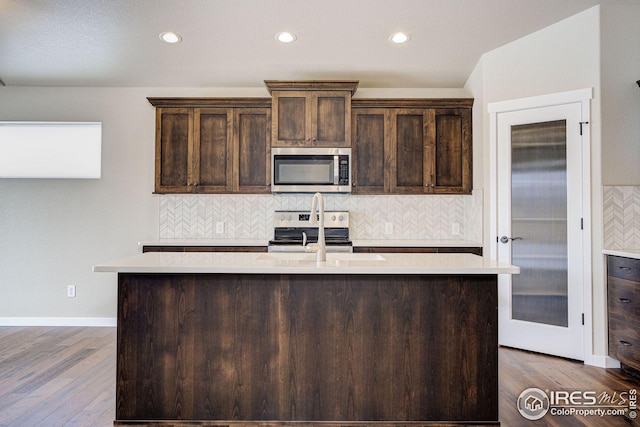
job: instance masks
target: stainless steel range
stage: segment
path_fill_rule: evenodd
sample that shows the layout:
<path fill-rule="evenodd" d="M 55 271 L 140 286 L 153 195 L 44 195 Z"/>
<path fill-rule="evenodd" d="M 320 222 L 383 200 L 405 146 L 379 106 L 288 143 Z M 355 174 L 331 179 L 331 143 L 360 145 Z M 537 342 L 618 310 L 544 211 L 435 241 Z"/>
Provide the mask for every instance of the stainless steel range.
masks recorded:
<path fill-rule="evenodd" d="M 318 227 L 313 225 L 309 221 L 310 215 L 309 211 L 275 211 L 274 216 L 274 239 L 269 241 L 268 252 L 305 252 L 304 247 L 309 243 L 317 243 L 318 233 Z M 349 239 L 349 211 L 326 211 L 324 216 L 326 249 L 327 252 L 352 252 L 352 243 Z"/>

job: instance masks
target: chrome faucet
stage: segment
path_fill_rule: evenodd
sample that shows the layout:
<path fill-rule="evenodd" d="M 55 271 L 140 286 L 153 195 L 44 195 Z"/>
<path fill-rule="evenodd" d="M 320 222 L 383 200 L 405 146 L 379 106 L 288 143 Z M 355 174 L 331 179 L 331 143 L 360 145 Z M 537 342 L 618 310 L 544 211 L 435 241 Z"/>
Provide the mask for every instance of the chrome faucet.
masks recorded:
<path fill-rule="evenodd" d="M 312 224 L 318 224 L 318 240 L 316 254 L 317 252 L 317 263 L 326 262 L 326 245 L 324 231 L 324 202 L 321 193 L 315 193 L 313 197 L 311 211 L 309 221 Z"/>

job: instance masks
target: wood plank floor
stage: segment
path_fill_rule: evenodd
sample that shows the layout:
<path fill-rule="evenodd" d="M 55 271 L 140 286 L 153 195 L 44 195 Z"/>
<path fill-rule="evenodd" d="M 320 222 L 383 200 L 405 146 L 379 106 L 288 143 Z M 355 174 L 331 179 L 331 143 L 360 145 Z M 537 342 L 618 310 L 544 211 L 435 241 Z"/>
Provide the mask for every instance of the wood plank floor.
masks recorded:
<path fill-rule="evenodd" d="M 58 327 L 0 327 L 0 427 L 65 426 L 110 427 L 115 417 L 115 354 L 116 328 Z M 545 390 L 555 390 L 607 392 L 611 395 L 632 389 L 640 390 L 640 382 L 615 369 L 605 369 L 586 366 L 578 362 L 501 347 L 499 354 L 500 384 L 500 425 L 508 427 L 531 426 L 589 426 L 598 427 L 639 425 L 638 421 L 618 416 L 592 417 L 547 415 L 540 420 L 528 421 L 519 414 L 516 404 L 519 394 L 526 388 L 535 387 Z"/>

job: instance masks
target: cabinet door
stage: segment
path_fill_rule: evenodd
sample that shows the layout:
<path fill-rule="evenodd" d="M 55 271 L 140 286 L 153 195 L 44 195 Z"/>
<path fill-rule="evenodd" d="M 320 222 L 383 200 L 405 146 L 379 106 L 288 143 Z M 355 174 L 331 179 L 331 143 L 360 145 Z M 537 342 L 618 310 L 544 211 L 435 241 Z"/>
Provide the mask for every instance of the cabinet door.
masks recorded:
<path fill-rule="evenodd" d="M 391 181 L 390 192 L 398 194 L 416 194 L 429 192 L 428 186 L 429 182 L 427 162 L 429 161 L 428 138 L 428 110 L 422 109 L 394 109 L 391 116 Z"/>
<path fill-rule="evenodd" d="M 472 189 L 472 162 L 471 119 L 471 112 L 467 109 L 436 109 L 430 111 L 431 135 L 433 142 L 428 145 L 434 149 L 432 160 L 429 165 L 430 188 L 433 193 L 460 194 L 470 194 Z"/>
<path fill-rule="evenodd" d="M 272 91 L 273 107 L 272 130 L 272 145 L 276 146 L 341 147 L 350 147 L 351 117 L 351 93 L 347 91 Z"/>
<path fill-rule="evenodd" d="M 353 127 L 352 146 L 352 182 L 354 194 L 377 194 L 388 193 L 390 188 L 389 162 L 390 152 L 390 110 L 385 108 L 353 109 L 352 120 Z"/>
<path fill-rule="evenodd" d="M 271 109 L 267 108 L 235 108 L 234 115 L 234 192 L 245 193 L 270 193 L 270 152 L 271 130 Z"/>
<path fill-rule="evenodd" d="M 306 91 L 274 91 L 272 94 L 272 145 L 277 146 L 300 146 L 309 144 L 310 139 L 311 115 L 309 110 L 310 106 L 310 94 Z"/>
<path fill-rule="evenodd" d="M 191 149 L 193 141 L 193 113 L 191 109 L 183 108 L 156 108 L 156 144 L 155 167 L 155 193 L 180 193 L 191 192 L 192 181 L 190 176 L 191 164 Z"/>
<path fill-rule="evenodd" d="M 311 107 L 309 110 L 311 114 L 310 125 L 311 145 L 322 147 L 350 147 L 351 143 L 350 139 L 351 135 L 351 93 L 347 91 L 315 91 L 311 93 Z"/>
<path fill-rule="evenodd" d="M 192 165 L 192 173 L 197 192 L 208 193 L 232 192 L 232 123 L 233 118 L 231 109 L 217 108 L 210 109 L 194 109 L 194 143 Z"/>

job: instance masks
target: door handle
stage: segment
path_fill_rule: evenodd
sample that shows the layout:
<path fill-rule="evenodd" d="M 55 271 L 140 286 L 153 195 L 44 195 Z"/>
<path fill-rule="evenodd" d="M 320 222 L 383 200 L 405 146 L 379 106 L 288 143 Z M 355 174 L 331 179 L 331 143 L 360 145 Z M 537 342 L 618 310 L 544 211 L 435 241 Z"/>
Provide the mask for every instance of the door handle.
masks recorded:
<path fill-rule="evenodd" d="M 511 239 L 511 241 L 516 240 L 523 240 L 523 238 L 521 237 L 511 237 L 503 236 L 498 240 L 502 243 L 508 243 Z"/>

